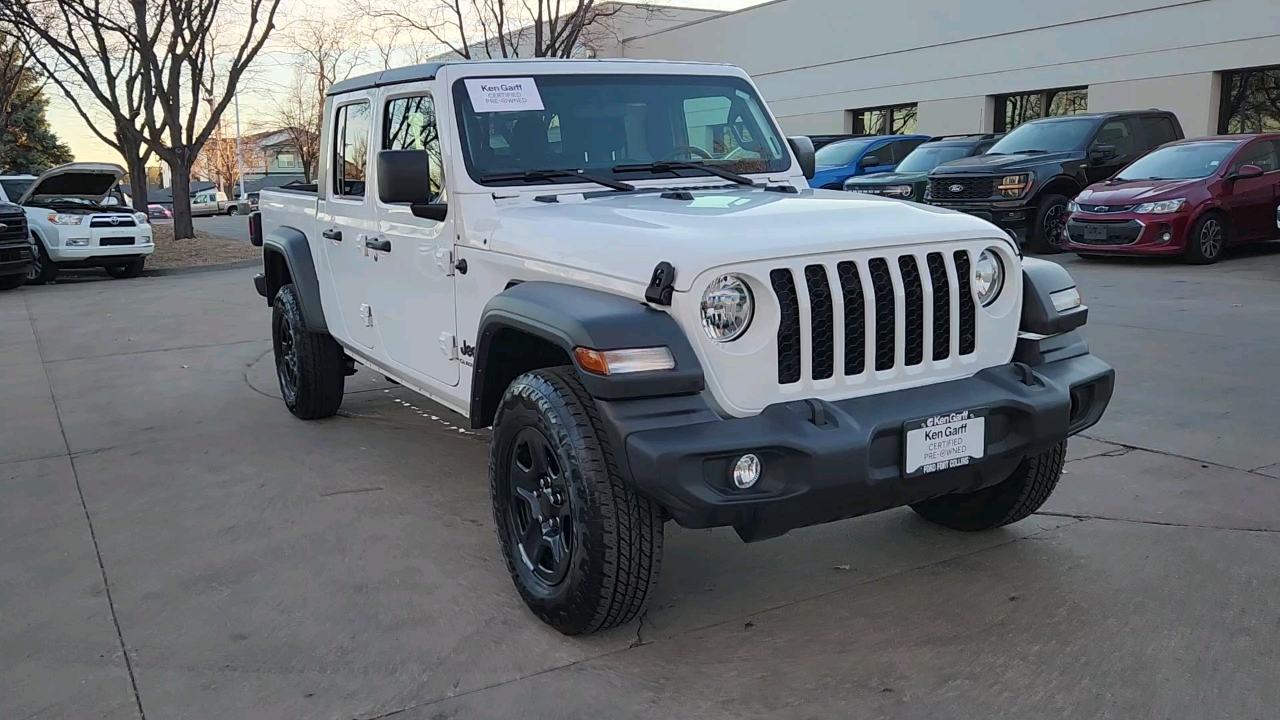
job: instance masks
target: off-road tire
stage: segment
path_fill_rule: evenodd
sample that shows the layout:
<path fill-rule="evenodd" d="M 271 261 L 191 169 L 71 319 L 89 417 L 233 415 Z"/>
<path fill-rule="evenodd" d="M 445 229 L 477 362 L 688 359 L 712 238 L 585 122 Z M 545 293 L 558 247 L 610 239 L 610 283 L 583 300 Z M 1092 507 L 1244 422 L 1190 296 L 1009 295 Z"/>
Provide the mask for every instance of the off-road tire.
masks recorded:
<path fill-rule="evenodd" d="M 1061 237 L 1050 239 L 1047 234 L 1045 228 L 1046 221 L 1052 212 L 1065 213 L 1070 198 L 1055 194 L 1047 194 L 1041 198 L 1037 205 L 1034 217 L 1034 223 L 1027 235 L 1028 248 L 1033 252 L 1039 254 L 1057 254 L 1062 252 Z"/>
<path fill-rule="evenodd" d="M 115 279 L 131 279 L 139 277 L 144 267 L 145 259 L 139 259 L 120 264 L 107 265 L 103 268 L 109 276 Z"/>
<path fill-rule="evenodd" d="M 59 269 L 50 258 L 43 242 L 36 240 L 33 244 L 34 258 L 32 266 L 28 270 L 24 283 L 30 285 L 42 285 L 54 281 L 59 273 Z"/>
<path fill-rule="evenodd" d="M 572 368 L 562 367 L 534 371 L 517 377 L 507 389 L 496 414 L 489 463 L 493 511 L 501 550 L 520 596 L 535 615 L 564 634 L 575 635 L 591 633 L 627 623 L 639 615 L 658 579 L 663 545 L 663 512 L 659 506 L 636 493 L 622 478 L 595 405 Z M 570 506 L 568 513 L 569 562 L 562 580 L 553 585 L 546 582 L 524 560 L 512 514 L 513 454 L 521 432 L 530 427 L 541 433 L 556 456 Z"/>
<path fill-rule="evenodd" d="M 22 286 L 26 283 L 26 279 L 25 274 L 20 273 L 10 275 L 0 276 L 0 292 L 12 290 L 16 289 Z"/>
<path fill-rule="evenodd" d="M 294 286 L 288 283 L 279 289 L 273 303 L 272 326 L 273 351 L 278 379 L 285 404 L 292 414 L 304 421 L 330 417 L 337 413 L 343 398 L 345 379 L 343 349 L 328 333 L 307 331 Z M 286 370 L 292 368 L 292 383 Z"/>
<path fill-rule="evenodd" d="M 911 505 L 912 509 L 927 520 L 954 529 L 964 531 L 979 531 L 1004 526 L 1024 519 L 1039 509 L 1050 496 L 1060 479 L 1064 466 L 1067 443 L 1064 441 L 1039 454 L 1024 458 L 1012 474 L 1001 483 L 970 493 L 948 495 Z"/>
<path fill-rule="evenodd" d="M 1189 264 L 1200 265 L 1211 264 L 1219 260 L 1230 239 L 1230 230 L 1221 214 L 1211 211 L 1200 216 L 1192 225 L 1186 237 L 1186 248 L 1184 252 L 1184 259 Z M 1219 233 L 1216 250 L 1211 250 L 1202 237 L 1211 222 L 1216 223 Z"/>

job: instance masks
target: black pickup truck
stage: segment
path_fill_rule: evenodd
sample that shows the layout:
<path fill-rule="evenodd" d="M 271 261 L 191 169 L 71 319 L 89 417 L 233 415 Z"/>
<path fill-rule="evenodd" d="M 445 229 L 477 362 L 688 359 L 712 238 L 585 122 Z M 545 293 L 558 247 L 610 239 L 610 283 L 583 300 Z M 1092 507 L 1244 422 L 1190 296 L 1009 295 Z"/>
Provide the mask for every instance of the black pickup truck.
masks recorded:
<path fill-rule="evenodd" d="M 32 248 L 24 209 L 16 205 L 0 202 L 0 291 L 18 288 L 25 283 L 27 271 L 33 259 Z"/>
<path fill-rule="evenodd" d="M 1068 202 L 1087 185 L 1107 178 L 1143 154 L 1165 143 L 1184 138 L 1178 118 L 1171 112 L 1153 109 L 1047 118 L 1032 121 L 1016 127 L 982 155 L 945 163 L 930 171 L 925 201 L 931 204 L 963 211 L 989 220 L 1007 230 L 1036 253 L 1059 253 Z"/>

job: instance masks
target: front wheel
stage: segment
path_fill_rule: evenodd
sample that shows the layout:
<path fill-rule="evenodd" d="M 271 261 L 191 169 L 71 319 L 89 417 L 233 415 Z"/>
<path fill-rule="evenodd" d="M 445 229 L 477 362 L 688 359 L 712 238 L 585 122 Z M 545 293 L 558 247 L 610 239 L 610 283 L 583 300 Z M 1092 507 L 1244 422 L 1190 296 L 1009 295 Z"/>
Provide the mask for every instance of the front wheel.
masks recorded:
<path fill-rule="evenodd" d="M 25 279 L 26 284 L 35 285 L 41 285 L 53 281 L 57 276 L 59 271 L 57 266 L 50 258 L 42 242 L 36 240 L 33 244 L 33 263 L 28 267 Z"/>
<path fill-rule="evenodd" d="M 1033 252 L 1041 254 L 1054 254 L 1061 253 L 1062 235 L 1066 225 L 1068 198 L 1062 195 L 1048 194 L 1041 198 L 1037 206 L 1034 222 L 1028 237 L 1028 246 Z"/>
<path fill-rule="evenodd" d="M 288 409 L 298 418 L 308 420 L 330 417 L 337 413 L 343 398 L 345 379 L 345 361 L 343 349 L 328 333 L 309 332 L 306 328 L 294 286 L 290 284 L 284 286 L 278 291 L 273 305 L 272 334 L 273 348 L 281 394 Z"/>
<path fill-rule="evenodd" d="M 571 368 L 551 368 L 527 373 L 515 379 L 506 391 L 495 418 L 489 465 L 493 511 L 502 553 L 520 596 L 537 617 L 567 635 L 587 634 L 627 623 L 640 613 L 658 578 L 663 544 L 663 519 L 660 507 L 635 492 L 622 478 L 593 401 Z"/>
<path fill-rule="evenodd" d="M 131 279 L 139 277 L 144 267 L 145 259 L 137 259 L 125 263 L 108 265 L 104 267 L 107 274 L 114 279 Z"/>
<path fill-rule="evenodd" d="M 1209 212 L 1200 217 L 1192 226 L 1187 238 L 1187 245 L 1184 256 L 1187 263 L 1198 265 L 1215 263 L 1219 258 L 1228 241 L 1227 230 L 1222 217 L 1214 212 Z"/>
<path fill-rule="evenodd" d="M 969 493 L 947 495 L 911 505 L 912 509 L 926 519 L 949 528 L 965 531 L 980 531 L 1003 526 L 1025 519 L 1041 507 L 1046 502 L 1058 483 L 1065 463 L 1067 441 L 1062 441 L 1049 449 L 1024 459 L 1007 479 L 993 486 Z"/>

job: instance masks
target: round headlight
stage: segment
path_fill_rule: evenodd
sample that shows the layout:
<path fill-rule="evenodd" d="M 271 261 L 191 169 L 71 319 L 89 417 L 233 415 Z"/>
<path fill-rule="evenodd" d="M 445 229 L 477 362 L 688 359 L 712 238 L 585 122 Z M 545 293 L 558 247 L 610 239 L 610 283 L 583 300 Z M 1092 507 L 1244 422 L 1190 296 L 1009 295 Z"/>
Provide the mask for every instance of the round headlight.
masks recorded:
<path fill-rule="evenodd" d="M 1004 280 L 1004 271 L 1002 263 L 998 255 L 987 248 L 981 252 L 973 267 L 973 276 L 972 283 L 979 302 L 984 306 L 990 305 L 998 296 L 1002 288 Z"/>
<path fill-rule="evenodd" d="M 746 331 L 753 317 L 753 299 L 749 288 L 743 280 L 733 275 L 722 275 L 711 282 L 703 294 L 700 307 L 702 325 L 708 337 L 717 342 L 729 342 L 738 338 Z"/>

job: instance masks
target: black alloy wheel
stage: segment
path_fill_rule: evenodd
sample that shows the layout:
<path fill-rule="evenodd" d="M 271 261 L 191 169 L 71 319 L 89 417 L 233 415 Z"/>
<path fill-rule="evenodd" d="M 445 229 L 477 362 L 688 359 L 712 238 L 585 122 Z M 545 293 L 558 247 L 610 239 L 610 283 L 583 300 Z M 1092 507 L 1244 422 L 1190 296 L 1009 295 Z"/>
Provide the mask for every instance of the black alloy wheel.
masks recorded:
<path fill-rule="evenodd" d="M 283 398 L 288 406 L 296 403 L 298 384 L 298 344 L 297 331 L 290 317 L 285 314 L 279 314 L 276 318 L 273 336 L 277 373 Z"/>
<path fill-rule="evenodd" d="M 507 523 L 512 545 L 518 549 L 521 561 L 534 576 L 550 590 L 563 582 L 571 565 L 573 545 L 571 495 L 566 482 L 563 463 L 547 438 L 536 427 L 521 428 L 511 447 L 509 472 L 506 476 L 510 498 L 508 505 Z"/>

